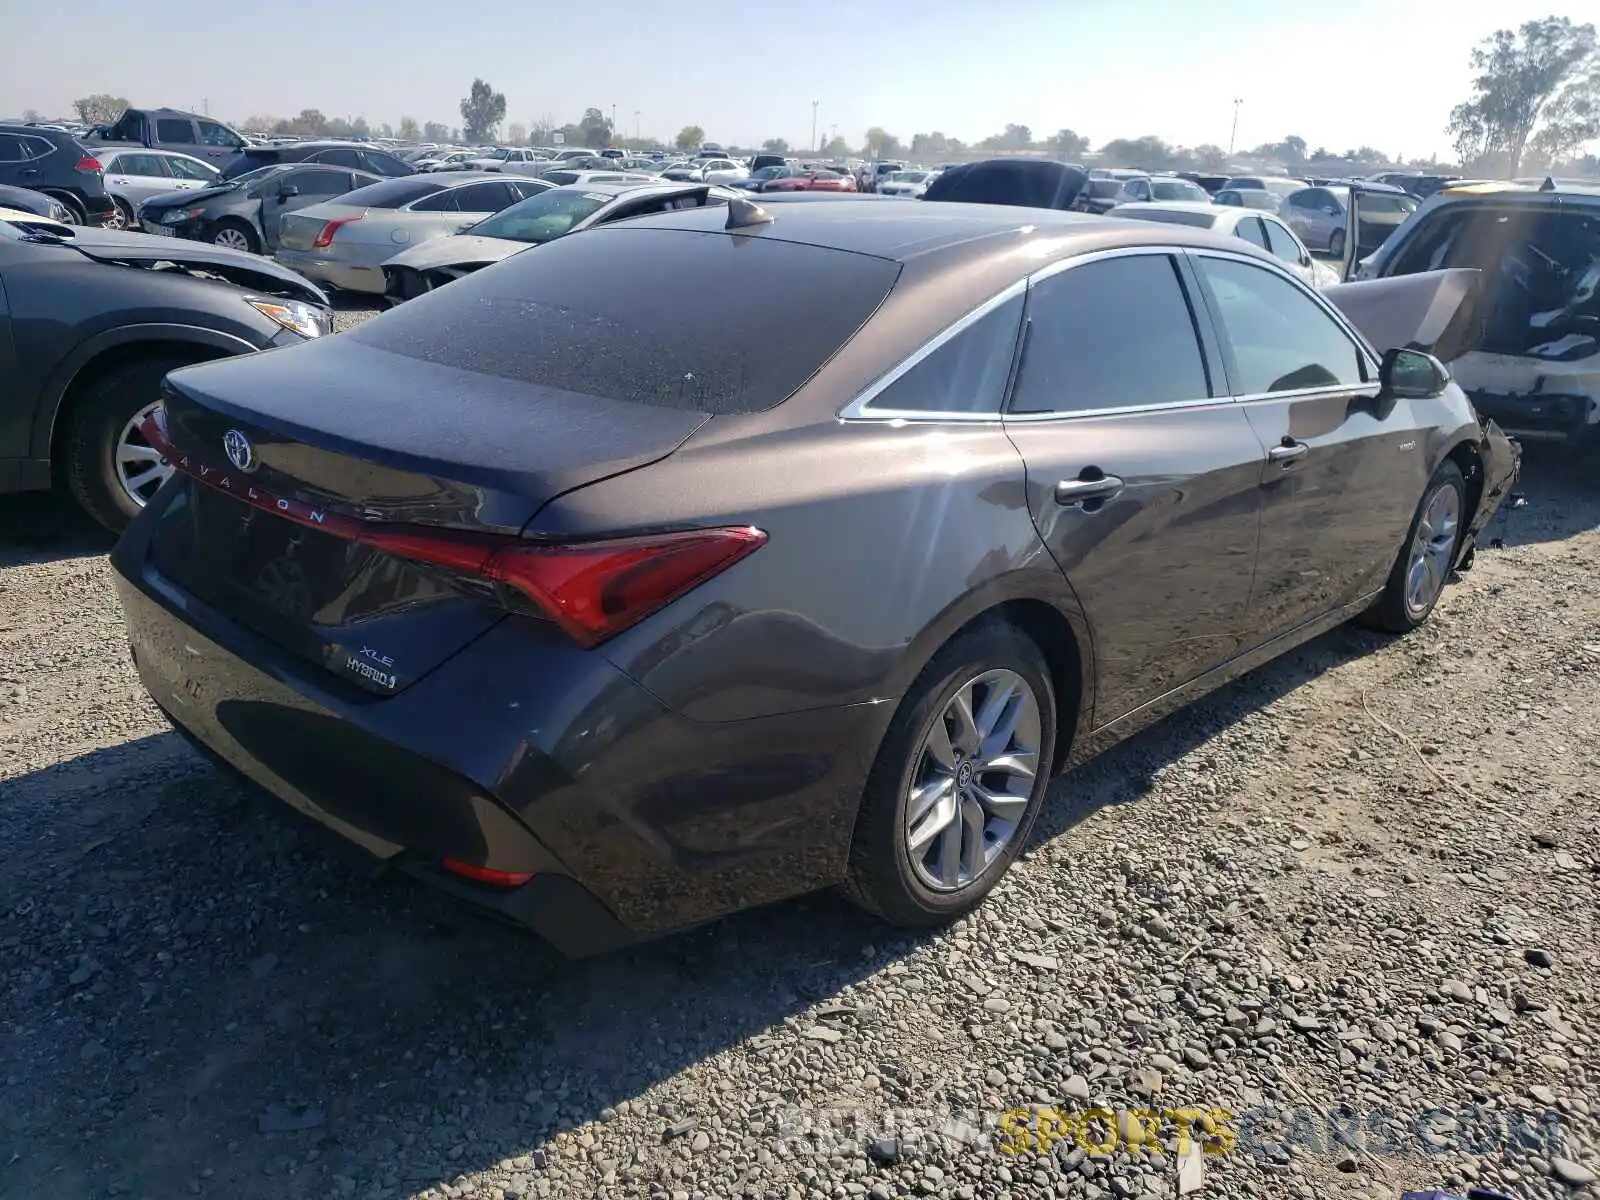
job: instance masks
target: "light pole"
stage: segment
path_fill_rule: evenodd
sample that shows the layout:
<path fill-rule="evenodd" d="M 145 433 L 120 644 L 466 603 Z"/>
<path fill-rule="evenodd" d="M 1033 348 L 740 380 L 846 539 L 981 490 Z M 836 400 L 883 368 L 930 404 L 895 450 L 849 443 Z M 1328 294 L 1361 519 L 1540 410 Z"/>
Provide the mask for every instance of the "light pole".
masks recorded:
<path fill-rule="evenodd" d="M 1234 152 L 1240 108 L 1244 102 L 1242 98 L 1234 98 L 1232 103 L 1234 111 L 1228 151 L 1230 159 Z"/>
<path fill-rule="evenodd" d="M 636 110 L 634 114 L 636 127 L 635 140 L 637 141 L 641 140 L 640 110 Z"/>
<path fill-rule="evenodd" d="M 811 147 L 814 153 L 819 151 L 820 148 L 817 141 L 817 117 L 819 101 L 814 99 L 812 102 L 813 110 L 811 137 Z"/>
<path fill-rule="evenodd" d="M 612 136 L 615 136 L 616 124 L 616 117 L 617 107 L 614 103 L 611 107 L 611 124 Z"/>

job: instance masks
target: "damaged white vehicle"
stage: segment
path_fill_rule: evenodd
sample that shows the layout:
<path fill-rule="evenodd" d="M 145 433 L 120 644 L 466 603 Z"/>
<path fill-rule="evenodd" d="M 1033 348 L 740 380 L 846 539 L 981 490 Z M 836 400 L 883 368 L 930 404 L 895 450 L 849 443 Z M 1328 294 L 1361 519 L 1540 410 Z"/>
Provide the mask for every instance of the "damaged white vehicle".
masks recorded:
<path fill-rule="evenodd" d="M 1447 188 L 1434 195 L 1377 247 L 1363 246 L 1347 254 L 1346 276 L 1366 280 L 1451 268 L 1470 268 L 1477 272 L 1470 297 L 1432 350 L 1479 409 L 1515 436 L 1588 442 L 1600 437 L 1600 190 L 1548 182 L 1538 187 L 1512 183 L 1479 183 Z M 1358 228 L 1359 194 L 1350 214 L 1349 229 Z"/>

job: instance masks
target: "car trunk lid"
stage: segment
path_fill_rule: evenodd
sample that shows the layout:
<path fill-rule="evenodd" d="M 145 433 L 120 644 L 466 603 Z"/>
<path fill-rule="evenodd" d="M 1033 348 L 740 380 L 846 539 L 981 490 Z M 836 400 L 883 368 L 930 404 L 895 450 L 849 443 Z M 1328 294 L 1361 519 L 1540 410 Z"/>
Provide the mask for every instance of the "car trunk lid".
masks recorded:
<path fill-rule="evenodd" d="M 311 250 L 324 229 L 330 222 L 338 221 L 347 222 L 360 219 L 367 210 L 363 207 L 326 203 L 296 212 L 285 213 L 280 217 L 279 244 L 282 248 L 299 251 Z"/>
<path fill-rule="evenodd" d="M 703 413 L 623 404 L 444 368 L 350 343 L 331 342 L 175 372 L 168 383 L 161 436 L 187 482 L 184 492 L 164 511 L 151 541 L 155 568 L 212 607 L 360 690 L 386 696 L 402 690 L 502 619 L 509 608 L 502 588 L 482 573 L 408 554 L 404 538 L 442 536 L 467 549 L 511 542 L 543 502 L 564 491 L 670 455 L 706 418 Z"/>

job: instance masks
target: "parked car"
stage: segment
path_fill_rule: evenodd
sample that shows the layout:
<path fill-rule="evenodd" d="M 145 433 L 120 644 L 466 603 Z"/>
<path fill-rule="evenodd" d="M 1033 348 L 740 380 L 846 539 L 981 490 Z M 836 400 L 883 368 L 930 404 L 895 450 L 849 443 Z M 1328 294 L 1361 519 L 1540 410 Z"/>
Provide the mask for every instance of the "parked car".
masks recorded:
<path fill-rule="evenodd" d="M 932 178 L 932 172 L 917 170 L 907 170 L 892 173 L 880 180 L 876 188 L 877 192 L 887 195 L 914 198 L 921 198 Z"/>
<path fill-rule="evenodd" d="M 158 402 L 161 378 L 176 366 L 306 341 L 328 331 L 326 297 L 307 281 L 263 259 L 211 247 L 180 244 L 136 234 L 78 227 L 52 233 L 36 218 L 20 226 L 0 221 L 0 350 L 0 492 L 46 489 L 60 478 L 93 517 L 115 531 L 141 509 L 172 470 L 138 430 Z"/>
<path fill-rule="evenodd" d="M 1302 189 L 1289 194 L 1284 200 L 1280 212 L 1297 234 L 1312 248 L 1327 251 L 1335 257 L 1343 257 L 1346 232 L 1347 208 L 1350 190 L 1347 184 Z M 1363 220 L 1373 228 L 1363 232 L 1362 239 L 1377 245 L 1418 207 L 1419 201 L 1398 188 L 1382 184 L 1367 184 L 1362 186 L 1363 202 Z"/>
<path fill-rule="evenodd" d="M 1345 314 L 1260 251 L 1189 228 L 992 207 L 836 200 L 767 208 L 745 201 L 618 222 L 520 254 L 309 348 L 173 372 L 164 410 L 146 426 L 181 472 L 122 539 L 111 558 L 137 670 L 156 705 L 219 759 L 388 862 L 539 931 L 569 953 L 591 952 L 832 884 L 895 924 L 934 927 L 976 907 L 1026 844 L 1052 776 L 1214 687 L 1355 615 L 1400 632 L 1422 624 L 1515 476 L 1515 451 L 1425 353 L 1369 342 Z M 1351 295 L 1357 311 L 1436 286 L 1428 276 Z M 282 571 L 293 547 L 293 587 L 262 587 Z M 658 280 L 693 302 L 663 304 Z"/>
<path fill-rule="evenodd" d="M 1078 195 L 1075 205 L 1076 211 L 1103 215 L 1124 201 L 1124 180 L 1106 176 L 1098 177 L 1090 176 Z"/>
<path fill-rule="evenodd" d="M 0 185 L 29 189 L 51 197 L 67 209 L 74 224 L 101 225 L 115 210 L 114 202 L 105 190 L 103 169 L 100 161 L 73 137 L 63 132 L 16 124 L 0 124 Z"/>
<path fill-rule="evenodd" d="M 532 148 L 502 147 L 487 155 L 467 159 L 461 166 L 469 168 L 490 171 L 499 171 L 532 165 L 541 165 L 550 161 L 547 156 Z"/>
<path fill-rule="evenodd" d="M 726 158 L 714 157 L 667 168 L 662 173 L 662 177 L 670 181 L 730 184 L 748 177 L 750 170 L 742 164 Z"/>
<path fill-rule="evenodd" d="M 778 179 L 796 177 L 805 174 L 805 169 L 798 166 L 778 164 L 753 169 L 745 179 L 734 181 L 730 186 L 740 190 L 751 192 L 762 192 L 767 183 Z"/>
<path fill-rule="evenodd" d="M 1283 199 L 1275 192 L 1262 189 L 1245 189 L 1228 187 L 1218 191 L 1212 198 L 1212 202 L 1221 206 L 1244 207 L 1266 212 L 1280 213 Z"/>
<path fill-rule="evenodd" d="M 208 242 L 235 250 L 271 254 L 277 247 L 282 215 L 325 202 L 381 180 L 372 174 L 329 165 L 288 163 L 273 165 L 194 191 L 168 193 L 147 199 L 138 210 L 139 227 L 148 233 Z"/>
<path fill-rule="evenodd" d="M 578 184 L 623 183 L 621 182 L 644 183 L 655 181 L 657 177 L 645 173 L 611 170 L 581 170 L 564 168 L 545 171 L 538 177 L 540 181 L 558 186 L 567 186 Z"/>
<path fill-rule="evenodd" d="M 1207 173 L 1183 171 L 1176 173 L 1179 178 L 1186 179 L 1198 185 L 1209 195 L 1214 195 L 1228 185 L 1228 176 Z"/>
<path fill-rule="evenodd" d="M 1526 186 L 1504 183 L 1479 183 L 1446 187 L 1427 199 L 1378 245 L 1355 245 L 1347 256 L 1359 279 L 1379 281 L 1458 267 L 1469 277 L 1468 295 L 1456 320 L 1437 339 L 1437 352 L 1476 407 L 1520 437 L 1564 440 L 1590 448 L 1600 441 L 1600 189 Z M 1363 188 L 1353 197 L 1351 223 L 1367 230 L 1369 194 Z"/>
<path fill-rule="evenodd" d="M 924 193 L 924 201 L 993 204 L 1067 210 L 1074 209 L 1087 181 L 1086 173 L 1081 167 L 1045 159 L 1011 157 L 985 160 L 942 168 Z"/>
<path fill-rule="evenodd" d="M 0 185 L 0 206 L 12 212 L 20 212 L 62 223 L 71 223 L 73 214 L 59 201 L 35 189 Z"/>
<path fill-rule="evenodd" d="M 1425 199 L 1445 187 L 1451 185 L 1460 180 L 1461 176 L 1423 172 L 1383 172 L 1370 177 L 1370 181 L 1381 183 L 1395 187 L 1419 199 Z"/>
<path fill-rule="evenodd" d="M 1222 236 L 1236 237 L 1272 254 L 1289 270 L 1309 285 L 1319 290 L 1341 283 L 1341 275 L 1331 267 L 1314 259 L 1308 249 L 1278 217 L 1252 209 L 1214 205 L 1208 201 L 1134 202 L 1118 205 L 1113 215 L 1119 219 L 1149 220 L 1210 230 Z"/>
<path fill-rule="evenodd" d="M 85 143 L 97 151 L 101 148 L 142 149 L 169 151 L 221 165 L 251 145 L 248 139 L 225 124 L 200 115 L 171 108 L 143 109 L 128 108 L 124 111 L 116 122 L 86 136 Z"/>
<path fill-rule="evenodd" d="M 855 180 L 850 175 L 829 170 L 813 169 L 768 180 L 761 189 L 761 195 L 794 191 L 855 192 L 857 188 Z"/>
<path fill-rule="evenodd" d="M 280 223 L 279 242 L 274 257 L 282 264 L 326 285 L 354 292 L 384 294 L 383 264 L 400 250 L 462 231 L 493 213 L 547 188 L 545 182 L 509 176 L 487 177 L 478 171 L 429 174 L 380 182 L 284 216 Z"/>
<path fill-rule="evenodd" d="M 650 183 L 592 183 L 547 189 L 503 210 L 453 236 L 438 238 L 397 254 L 383 265 L 386 298 L 395 303 L 407 301 L 533 246 L 545 244 L 566 235 L 624 219 L 682 208 L 724 205 L 742 193 L 714 185 L 654 182 Z"/>
<path fill-rule="evenodd" d="M 316 140 L 277 146 L 253 146 L 242 151 L 224 165 L 221 174 L 224 181 L 264 166 L 285 163 L 312 163 L 344 167 L 383 177 L 401 177 L 416 173 L 416 168 L 395 155 L 373 145 L 346 141 Z"/>
<path fill-rule="evenodd" d="M 103 167 L 106 189 L 116 205 L 116 211 L 104 222 L 108 228 L 135 229 L 139 227 L 136 214 L 140 205 L 151 197 L 201 189 L 218 182 L 218 169 L 199 159 L 175 152 L 110 148 L 98 154 Z"/>
<path fill-rule="evenodd" d="M 1297 178 L 1273 176 L 1236 176 L 1228 179 L 1224 185 L 1226 189 L 1242 191 L 1269 191 L 1282 200 L 1291 194 L 1308 186 L 1307 181 Z"/>
<path fill-rule="evenodd" d="M 747 165 L 752 175 L 766 168 L 773 167 L 780 167 L 788 165 L 790 160 L 781 154 L 769 153 L 754 154 L 748 161 Z"/>
<path fill-rule="evenodd" d="M 480 152 L 473 150 L 440 151 L 412 163 L 418 171 L 425 172 L 470 169 L 470 165 Z"/>

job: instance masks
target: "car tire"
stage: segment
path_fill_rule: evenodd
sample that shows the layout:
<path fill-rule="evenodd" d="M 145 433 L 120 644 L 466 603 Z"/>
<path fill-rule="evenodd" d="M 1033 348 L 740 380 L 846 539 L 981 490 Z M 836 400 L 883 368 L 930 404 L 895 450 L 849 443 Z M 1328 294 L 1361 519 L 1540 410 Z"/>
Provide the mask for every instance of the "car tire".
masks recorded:
<path fill-rule="evenodd" d="M 259 234 L 247 222 L 234 218 L 226 218 L 215 223 L 208 232 L 206 241 L 225 248 L 244 250 L 259 255 L 262 251 L 262 244 Z"/>
<path fill-rule="evenodd" d="M 114 198 L 114 212 L 108 216 L 102 227 L 111 230 L 138 230 L 138 224 L 132 209 L 126 202 L 119 198 Z"/>
<path fill-rule="evenodd" d="M 1336 230 L 1330 234 L 1328 252 L 1333 257 L 1342 258 L 1345 245 L 1345 234 L 1343 230 Z"/>
<path fill-rule="evenodd" d="M 138 514 L 161 481 L 170 473 L 170 467 L 150 478 L 137 497 L 127 484 L 141 480 L 147 467 L 165 466 L 160 457 L 148 457 L 148 445 L 129 425 L 159 400 L 161 383 L 168 372 L 196 360 L 170 356 L 153 356 L 119 364 L 99 375 L 73 398 L 67 419 L 62 467 L 65 480 L 78 503 L 90 516 L 113 532 L 119 532 Z"/>
<path fill-rule="evenodd" d="M 1466 489 L 1463 474 L 1455 462 L 1447 460 L 1438 468 L 1423 493 L 1382 593 L 1363 617 L 1365 624 L 1394 633 L 1407 633 L 1425 622 L 1436 604 L 1451 573 L 1468 518 L 1465 511 Z"/>
<path fill-rule="evenodd" d="M 1025 846 L 1049 784 L 1057 729 L 1055 696 L 1047 662 L 1032 639 L 1010 624 L 993 620 L 964 632 L 940 651 L 912 685 L 890 725 L 868 778 L 854 833 L 844 894 L 855 903 L 896 925 L 912 929 L 938 927 L 966 914 L 981 902 Z M 960 720 L 958 698 L 964 697 L 975 721 Z M 980 735 L 989 714 L 997 714 L 986 741 Z M 1017 768 L 1028 766 L 1031 752 L 1032 777 L 1021 778 Z"/>
<path fill-rule="evenodd" d="M 70 216 L 70 223 L 79 226 L 86 226 L 88 222 L 86 211 L 82 204 L 70 193 L 57 191 L 45 191 L 44 194 L 55 200 L 66 208 Z"/>

